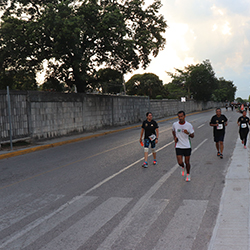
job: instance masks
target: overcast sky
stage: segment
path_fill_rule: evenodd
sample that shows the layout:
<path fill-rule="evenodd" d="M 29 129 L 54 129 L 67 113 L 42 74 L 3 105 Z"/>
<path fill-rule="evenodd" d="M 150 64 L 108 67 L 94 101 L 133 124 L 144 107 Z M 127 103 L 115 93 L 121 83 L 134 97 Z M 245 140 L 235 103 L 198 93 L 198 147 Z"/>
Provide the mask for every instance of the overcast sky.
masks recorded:
<path fill-rule="evenodd" d="M 161 8 L 161 12 L 164 16 L 168 26 L 165 36 L 167 41 L 165 48 L 157 57 L 153 59 L 150 65 L 145 71 L 141 70 L 135 71 L 131 74 L 126 76 L 124 80 L 128 80 L 133 74 L 149 72 L 159 76 L 163 83 L 169 83 L 171 80 L 165 71 L 174 72 L 174 68 L 182 68 L 191 64 L 196 64 L 209 59 L 216 74 L 216 78 L 223 77 L 227 80 L 231 80 L 237 88 L 236 97 L 241 97 L 248 100 L 250 93 L 250 0 L 162 0 L 163 7 Z M 152 0 L 146 0 L 148 4 Z"/>

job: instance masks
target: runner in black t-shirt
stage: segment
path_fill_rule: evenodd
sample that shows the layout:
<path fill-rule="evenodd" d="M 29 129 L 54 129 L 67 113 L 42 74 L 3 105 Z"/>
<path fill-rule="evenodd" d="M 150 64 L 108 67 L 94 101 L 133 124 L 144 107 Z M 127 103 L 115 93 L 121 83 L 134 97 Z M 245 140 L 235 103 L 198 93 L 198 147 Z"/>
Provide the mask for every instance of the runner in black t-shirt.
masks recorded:
<path fill-rule="evenodd" d="M 144 121 L 143 122 L 141 128 L 142 126 L 140 137 L 140 142 L 142 142 L 142 137 L 144 133 L 144 162 L 142 166 L 143 167 L 147 168 L 148 166 L 148 161 L 147 163 L 148 157 L 149 144 L 151 144 L 151 148 L 153 155 L 154 159 L 153 164 L 156 165 L 157 163 L 156 158 L 156 154 L 155 147 L 157 142 L 158 144 L 158 139 L 159 133 L 158 126 L 157 122 L 152 119 L 152 113 L 150 112 L 149 111 L 146 115 L 147 119 Z"/>
<path fill-rule="evenodd" d="M 244 144 L 244 148 L 246 149 L 247 137 L 249 132 L 249 128 L 250 120 L 246 115 L 247 113 L 245 109 L 242 116 L 238 118 L 237 125 L 238 123 L 239 129 L 240 139 L 242 140 L 242 144 Z"/>
<path fill-rule="evenodd" d="M 221 110 L 222 109 L 218 108 L 216 110 L 216 115 L 215 115 L 211 118 L 210 125 L 211 126 L 213 126 L 213 129 L 214 141 L 216 145 L 217 152 L 217 156 L 220 156 L 221 160 L 223 158 L 223 154 L 224 144 L 223 144 L 225 132 L 225 126 L 227 126 L 227 122 L 228 120 L 225 115 L 221 114 Z"/>

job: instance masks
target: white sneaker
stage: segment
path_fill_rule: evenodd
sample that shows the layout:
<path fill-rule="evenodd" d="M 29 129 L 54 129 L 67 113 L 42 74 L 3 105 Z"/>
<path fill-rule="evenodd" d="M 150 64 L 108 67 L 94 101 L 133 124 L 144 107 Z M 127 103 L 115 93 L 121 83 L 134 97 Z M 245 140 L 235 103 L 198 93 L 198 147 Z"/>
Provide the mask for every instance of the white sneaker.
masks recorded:
<path fill-rule="evenodd" d="M 190 182 L 191 181 L 191 177 L 190 174 L 187 174 L 186 178 L 186 182 Z"/>

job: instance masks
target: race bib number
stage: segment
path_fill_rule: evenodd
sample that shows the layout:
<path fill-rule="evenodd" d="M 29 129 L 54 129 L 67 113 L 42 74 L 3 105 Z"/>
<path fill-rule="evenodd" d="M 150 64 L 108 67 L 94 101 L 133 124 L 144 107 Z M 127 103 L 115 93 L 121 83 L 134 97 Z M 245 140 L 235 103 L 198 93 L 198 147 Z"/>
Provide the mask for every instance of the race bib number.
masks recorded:
<path fill-rule="evenodd" d="M 246 128 L 247 126 L 247 124 L 246 123 L 242 123 L 241 126 L 241 128 Z"/>
<path fill-rule="evenodd" d="M 153 135 L 149 136 L 149 138 L 152 142 L 153 141 L 156 139 L 156 135 L 152 134 Z"/>
<path fill-rule="evenodd" d="M 217 129 L 218 130 L 222 130 L 223 128 L 223 124 L 218 124 Z"/>

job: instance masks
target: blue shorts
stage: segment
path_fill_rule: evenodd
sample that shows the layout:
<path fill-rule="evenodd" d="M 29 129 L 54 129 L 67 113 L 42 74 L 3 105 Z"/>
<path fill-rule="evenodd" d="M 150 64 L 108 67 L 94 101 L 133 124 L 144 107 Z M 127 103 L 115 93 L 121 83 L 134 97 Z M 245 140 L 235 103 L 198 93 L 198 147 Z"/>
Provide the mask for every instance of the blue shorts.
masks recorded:
<path fill-rule="evenodd" d="M 151 144 L 151 148 L 155 148 L 156 144 L 155 145 L 155 141 L 156 140 L 152 141 L 149 139 L 144 139 L 144 146 L 145 148 L 149 148 L 149 144 Z"/>
<path fill-rule="evenodd" d="M 216 143 L 220 141 L 222 141 L 223 143 L 224 139 L 224 133 L 223 135 L 215 136 L 214 137 L 214 142 L 216 142 Z"/>

